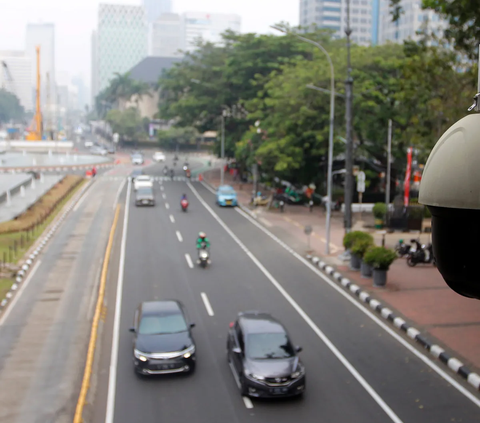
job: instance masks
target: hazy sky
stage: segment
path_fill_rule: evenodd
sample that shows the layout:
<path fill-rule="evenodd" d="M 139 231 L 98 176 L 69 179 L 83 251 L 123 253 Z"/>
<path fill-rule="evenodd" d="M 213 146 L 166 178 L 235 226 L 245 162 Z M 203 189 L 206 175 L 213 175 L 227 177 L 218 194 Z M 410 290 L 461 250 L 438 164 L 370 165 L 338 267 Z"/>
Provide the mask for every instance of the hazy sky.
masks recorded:
<path fill-rule="evenodd" d="M 90 66 L 91 34 L 97 25 L 98 3 L 141 4 L 141 0 L 108 0 L 104 1 L 96 0 L 0 0 L 0 50 L 23 50 L 25 42 L 25 28 L 27 23 L 35 23 L 41 21 L 54 23 L 56 32 L 56 73 L 60 79 L 62 73 L 68 72 L 70 77 L 81 74 L 88 85 L 90 84 Z M 172 0 L 174 12 L 197 11 L 215 13 L 236 13 L 242 17 L 242 32 L 270 32 L 269 25 L 282 21 L 286 21 L 293 25 L 298 24 L 299 0 Z"/>

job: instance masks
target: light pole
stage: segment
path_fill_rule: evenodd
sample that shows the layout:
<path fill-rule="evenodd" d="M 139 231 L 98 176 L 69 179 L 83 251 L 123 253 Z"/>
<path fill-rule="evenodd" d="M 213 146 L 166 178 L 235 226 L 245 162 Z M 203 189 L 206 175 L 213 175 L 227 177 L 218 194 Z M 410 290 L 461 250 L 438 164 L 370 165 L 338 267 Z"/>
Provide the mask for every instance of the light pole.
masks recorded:
<path fill-rule="evenodd" d="M 351 43 L 350 36 L 352 32 L 350 25 L 350 0 L 347 0 L 347 5 L 346 9 L 347 13 L 347 25 L 345 30 L 347 41 L 347 69 L 346 92 L 346 137 L 347 141 L 346 145 L 345 164 L 346 173 L 345 186 L 345 197 L 344 201 L 345 207 L 345 229 L 347 233 L 350 232 L 352 225 L 352 217 L 353 183 L 353 146 L 352 113 L 352 103 L 353 79 L 351 75 L 351 56 L 350 58 Z"/>
<path fill-rule="evenodd" d="M 271 26 L 272 28 L 287 34 L 293 35 L 299 39 L 315 46 L 326 56 L 330 67 L 331 78 L 330 101 L 330 114 L 329 137 L 328 162 L 327 189 L 327 206 L 326 229 L 326 255 L 330 254 L 330 238 L 331 216 L 332 192 L 332 176 L 333 154 L 334 119 L 335 95 L 334 67 L 330 56 L 322 45 L 314 41 L 276 26 Z"/>

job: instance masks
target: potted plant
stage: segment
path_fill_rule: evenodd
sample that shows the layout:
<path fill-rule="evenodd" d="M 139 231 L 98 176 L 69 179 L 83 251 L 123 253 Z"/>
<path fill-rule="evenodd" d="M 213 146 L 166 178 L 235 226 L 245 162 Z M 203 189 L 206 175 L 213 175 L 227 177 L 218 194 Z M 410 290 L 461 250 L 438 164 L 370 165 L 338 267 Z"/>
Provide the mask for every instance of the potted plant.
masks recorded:
<path fill-rule="evenodd" d="M 385 203 L 376 203 L 373 208 L 373 212 L 375 220 L 375 228 L 380 230 L 383 226 L 385 217 L 387 211 L 387 207 Z"/>
<path fill-rule="evenodd" d="M 388 249 L 384 247 L 371 247 L 365 254 L 363 259 L 365 263 L 373 267 L 373 274 L 374 286 L 385 286 L 387 279 L 387 272 L 390 266 L 397 257 L 395 251 Z"/>
<path fill-rule="evenodd" d="M 354 253 L 352 249 L 355 244 L 361 240 L 366 240 L 373 244 L 373 239 L 371 235 L 365 232 L 359 231 L 352 231 L 354 232 L 347 233 L 344 237 L 344 244 L 345 248 L 350 249 L 351 253 L 350 262 L 350 268 L 353 270 L 359 270 L 361 266 L 361 256 Z"/>
<path fill-rule="evenodd" d="M 422 224 L 425 211 L 424 210 L 424 206 L 417 204 L 411 204 L 407 209 L 407 230 L 417 230 L 422 231 Z"/>
<path fill-rule="evenodd" d="M 362 277 L 367 278 L 372 277 L 373 270 L 371 266 L 364 262 L 363 258 L 368 249 L 374 246 L 373 239 L 370 235 L 370 238 L 365 237 L 359 239 L 355 241 L 351 249 L 352 254 L 353 254 L 361 259 L 360 269 Z"/>

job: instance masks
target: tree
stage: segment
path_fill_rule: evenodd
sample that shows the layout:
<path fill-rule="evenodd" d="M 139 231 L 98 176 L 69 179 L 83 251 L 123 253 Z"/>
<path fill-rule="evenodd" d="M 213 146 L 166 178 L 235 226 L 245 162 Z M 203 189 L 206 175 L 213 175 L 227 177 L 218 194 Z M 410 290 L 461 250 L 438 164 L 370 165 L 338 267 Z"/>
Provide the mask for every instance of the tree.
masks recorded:
<path fill-rule="evenodd" d="M 114 133 L 118 133 L 122 141 L 137 141 L 145 133 L 142 127 L 142 120 L 136 108 L 129 108 L 123 111 L 115 109 L 109 111 L 106 116 L 106 120 L 111 126 Z"/>
<path fill-rule="evenodd" d="M 194 145 L 196 142 L 199 135 L 198 131 L 194 127 L 175 128 L 175 127 L 165 131 L 159 131 L 157 136 L 158 136 L 159 143 L 162 148 L 173 149 L 179 144 L 187 144 Z"/>
<path fill-rule="evenodd" d="M 457 48 L 466 54 L 471 58 L 477 57 L 478 49 L 478 43 L 480 39 L 480 10 L 478 0 L 423 0 L 422 7 L 433 10 L 448 21 L 448 27 L 445 31 L 445 38 L 448 40 L 453 39 Z"/>
<path fill-rule="evenodd" d="M 5 90 L 0 88 L 0 123 L 7 123 L 12 120 L 19 121 L 23 119 L 25 115 L 25 111 L 19 101 L 18 97 L 11 93 Z"/>

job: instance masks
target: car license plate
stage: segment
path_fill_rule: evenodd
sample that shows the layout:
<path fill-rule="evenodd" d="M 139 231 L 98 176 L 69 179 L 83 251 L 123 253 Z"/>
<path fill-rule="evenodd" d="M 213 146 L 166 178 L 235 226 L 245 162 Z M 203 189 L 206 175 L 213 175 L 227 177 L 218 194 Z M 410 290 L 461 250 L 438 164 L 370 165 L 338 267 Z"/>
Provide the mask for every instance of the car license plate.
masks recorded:
<path fill-rule="evenodd" d="M 176 369 L 180 367 L 182 367 L 177 363 L 171 363 L 169 364 L 163 364 L 157 365 L 157 370 L 171 370 Z"/>
<path fill-rule="evenodd" d="M 233 204 L 232 203 L 232 201 L 230 200 L 226 200 L 226 204 L 229 205 Z"/>
<path fill-rule="evenodd" d="M 148 204 L 148 200 L 143 200 L 143 204 Z"/>
<path fill-rule="evenodd" d="M 282 394 L 286 394 L 288 392 L 288 388 L 272 388 L 271 390 L 271 394 L 276 394 L 274 395 Z"/>

